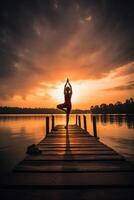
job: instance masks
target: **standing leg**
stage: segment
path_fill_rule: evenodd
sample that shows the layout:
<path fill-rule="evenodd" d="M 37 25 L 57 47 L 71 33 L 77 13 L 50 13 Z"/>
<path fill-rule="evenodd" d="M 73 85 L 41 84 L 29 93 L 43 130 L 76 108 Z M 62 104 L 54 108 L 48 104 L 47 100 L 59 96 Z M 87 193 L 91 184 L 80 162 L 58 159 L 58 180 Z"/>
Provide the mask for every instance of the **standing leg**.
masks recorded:
<path fill-rule="evenodd" d="M 64 128 L 68 128 L 69 118 L 69 114 L 71 114 L 67 112 L 66 115 L 66 127 Z"/>
<path fill-rule="evenodd" d="M 69 106 L 67 107 L 66 116 L 66 125 L 65 127 L 67 130 L 69 122 L 69 117 L 71 110 L 71 106 Z"/>

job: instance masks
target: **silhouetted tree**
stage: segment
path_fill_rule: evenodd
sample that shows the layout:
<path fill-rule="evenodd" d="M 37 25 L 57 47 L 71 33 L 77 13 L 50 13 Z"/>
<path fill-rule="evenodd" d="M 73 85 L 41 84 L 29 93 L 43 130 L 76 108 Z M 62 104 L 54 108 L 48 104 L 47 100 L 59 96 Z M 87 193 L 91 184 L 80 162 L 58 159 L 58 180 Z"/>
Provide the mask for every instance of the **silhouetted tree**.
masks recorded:
<path fill-rule="evenodd" d="M 134 114 L 134 99 L 132 98 L 128 98 L 130 99 L 125 99 L 127 100 L 123 103 L 119 101 L 118 101 L 114 104 L 111 103 L 107 105 L 107 104 L 104 103 L 100 105 L 91 106 L 90 111 L 92 113 L 97 113 L 95 114 L 100 113 L 104 114 L 111 113 L 126 113 L 130 114 L 128 113 Z"/>

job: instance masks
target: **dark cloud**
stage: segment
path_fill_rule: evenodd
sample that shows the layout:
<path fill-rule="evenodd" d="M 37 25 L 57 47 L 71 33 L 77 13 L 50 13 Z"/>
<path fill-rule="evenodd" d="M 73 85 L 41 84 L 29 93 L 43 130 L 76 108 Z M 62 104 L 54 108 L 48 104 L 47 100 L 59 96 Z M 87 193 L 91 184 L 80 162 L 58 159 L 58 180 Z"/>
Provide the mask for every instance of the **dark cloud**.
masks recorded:
<path fill-rule="evenodd" d="M 116 91 L 129 90 L 134 90 L 134 81 L 131 81 L 127 83 L 127 84 L 114 87 L 106 89 L 104 90 L 107 91 Z"/>
<path fill-rule="evenodd" d="M 19 95 L 24 97 L 34 88 L 38 87 L 41 82 L 54 82 L 67 76 L 71 77 L 73 80 L 84 79 L 97 79 L 107 75 L 110 71 L 122 66 L 133 61 L 134 55 L 133 37 L 134 33 L 134 26 L 133 22 L 134 16 L 134 5 L 133 1 L 127 1 L 120 0 L 116 1 L 98 0 L 64 0 L 34 0 L 30 1 L 24 0 L 23 1 L 17 0 L 6 0 L 1 1 L 0 10 L 0 84 L 1 98 L 10 98 L 15 95 Z"/>
<path fill-rule="evenodd" d="M 134 74 L 134 62 L 131 62 L 127 64 L 118 68 L 117 68 L 115 77 L 116 76 L 123 76 L 127 75 L 125 76 L 132 75 Z"/>

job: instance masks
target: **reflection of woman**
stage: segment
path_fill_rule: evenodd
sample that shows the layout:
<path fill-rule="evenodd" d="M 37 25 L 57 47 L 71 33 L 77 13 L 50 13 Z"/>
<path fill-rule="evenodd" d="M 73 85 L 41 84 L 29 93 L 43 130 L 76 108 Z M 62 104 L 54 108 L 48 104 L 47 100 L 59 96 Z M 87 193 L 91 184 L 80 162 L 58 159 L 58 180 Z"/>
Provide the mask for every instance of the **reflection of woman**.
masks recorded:
<path fill-rule="evenodd" d="M 66 124 L 65 128 L 67 129 L 68 128 L 69 118 L 69 113 L 70 115 L 72 105 L 71 104 L 72 91 L 72 87 L 70 83 L 69 84 L 69 80 L 68 77 L 65 85 L 64 88 L 64 94 L 65 102 L 62 104 L 57 105 L 57 109 L 58 108 L 66 112 Z"/>

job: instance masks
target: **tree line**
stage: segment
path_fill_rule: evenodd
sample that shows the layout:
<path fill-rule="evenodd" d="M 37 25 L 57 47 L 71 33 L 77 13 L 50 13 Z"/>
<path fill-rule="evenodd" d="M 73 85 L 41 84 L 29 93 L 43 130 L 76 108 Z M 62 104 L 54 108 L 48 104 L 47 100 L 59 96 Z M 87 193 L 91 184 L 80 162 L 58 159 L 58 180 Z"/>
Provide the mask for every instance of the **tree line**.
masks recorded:
<path fill-rule="evenodd" d="M 132 98 L 128 98 L 130 99 L 125 99 L 127 100 L 123 103 L 119 101 L 118 100 L 115 104 L 109 103 L 111 104 L 106 104 L 104 103 L 100 105 L 91 106 L 90 108 L 90 112 L 96 114 L 109 114 L 107 113 L 111 114 L 118 113 L 124 114 L 122 113 L 134 114 L 134 99 Z"/>
<path fill-rule="evenodd" d="M 63 114 L 64 112 L 58 109 L 54 108 L 30 108 L 14 107 L 10 107 L 6 106 L 2 107 L 1 105 L 0 110 L 0 114 Z M 75 109 L 74 111 L 73 109 L 71 113 L 73 114 L 82 113 L 80 114 L 85 113 L 89 113 L 89 110 L 85 110 Z"/>

